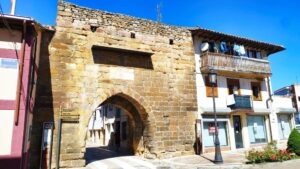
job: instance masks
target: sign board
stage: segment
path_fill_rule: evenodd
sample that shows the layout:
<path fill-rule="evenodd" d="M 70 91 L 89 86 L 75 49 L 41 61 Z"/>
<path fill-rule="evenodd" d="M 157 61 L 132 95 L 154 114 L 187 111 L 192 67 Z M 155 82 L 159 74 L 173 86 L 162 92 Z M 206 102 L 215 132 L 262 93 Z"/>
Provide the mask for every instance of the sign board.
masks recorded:
<path fill-rule="evenodd" d="M 215 123 L 210 123 L 209 122 L 208 131 L 210 134 L 214 134 L 216 132 L 216 128 L 214 124 Z M 217 127 L 217 129 L 218 129 L 218 128 Z"/>
<path fill-rule="evenodd" d="M 51 154 L 52 146 L 53 128 L 53 122 L 44 122 L 43 125 L 42 141 L 41 148 L 41 156 L 40 165 L 40 169 L 50 169 L 51 161 Z"/>
<path fill-rule="evenodd" d="M 72 109 L 62 109 L 60 115 L 62 119 L 67 120 L 71 120 L 69 121 L 76 120 L 74 121 L 79 120 L 80 114 L 76 111 L 75 111 Z"/>

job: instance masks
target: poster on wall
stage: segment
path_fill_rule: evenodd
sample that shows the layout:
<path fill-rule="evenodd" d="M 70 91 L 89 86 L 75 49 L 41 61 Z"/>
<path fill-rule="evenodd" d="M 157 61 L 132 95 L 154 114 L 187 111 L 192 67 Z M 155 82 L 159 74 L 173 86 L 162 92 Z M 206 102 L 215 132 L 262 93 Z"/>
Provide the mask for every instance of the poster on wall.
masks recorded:
<path fill-rule="evenodd" d="M 42 141 L 41 148 L 41 156 L 40 165 L 40 169 L 50 169 L 51 165 L 51 154 L 52 146 L 53 128 L 53 122 L 44 122 L 43 125 Z"/>

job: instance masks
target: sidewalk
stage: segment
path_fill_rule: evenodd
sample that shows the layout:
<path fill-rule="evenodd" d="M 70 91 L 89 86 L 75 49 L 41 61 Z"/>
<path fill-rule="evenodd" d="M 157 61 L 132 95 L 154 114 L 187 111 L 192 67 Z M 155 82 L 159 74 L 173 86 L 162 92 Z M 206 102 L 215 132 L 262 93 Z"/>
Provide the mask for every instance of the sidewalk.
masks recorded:
<path fill-rule="evenodd" d="M 300 159 L 295 160 L 291 160 L 283 162 L 276 162 L 257 164 L 246 164 L 247 160 L 245 158 L 245 153 L 243 152 L 223 152 L 222 156 L 223 158 L 224 163 L 222 164 L 217 164 L 217 165 L 213 163 L 214 155 L 214 153 L 205 154 L 200 156 L 194 155 L 189 156 L 177 157 L 169 159 L 161 160 L 162 162 L 154 164 L 159 168 L 157 169 L 161 168 L 160 167 L 168 169 L 168 168 L 173 169 L 300 169 Z"/>
<path fill-rule="evenodd" d="M 161 160 L 160 164 L 157 163 L 156 166 L 163 166 L 172 168 L 177 169 L 185 168 L 192 169 L 221 168 L 244 168 L 249 167 L 249 165 L 245 165 L 246 161 L 244 152 L 226 152 L 222 154 L 222 155 L 224 163 L 223 164 L 219 164 L 217 165 L 213 163 L 214 157 L 214 153 L 210 153 L 199 156 L 197 155 L 185 156 L 168 159 Z"/>

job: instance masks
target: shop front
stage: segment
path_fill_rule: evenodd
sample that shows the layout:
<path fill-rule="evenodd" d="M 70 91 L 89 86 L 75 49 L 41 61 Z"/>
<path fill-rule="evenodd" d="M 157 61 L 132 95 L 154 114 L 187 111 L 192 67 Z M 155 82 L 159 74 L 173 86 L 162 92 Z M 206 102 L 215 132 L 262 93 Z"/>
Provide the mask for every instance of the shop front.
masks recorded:
<path fill-rule="evenodd" d="M 218 130 L 219 138 L 222 152 L 224 150 L 230 150 L 230 146 L 229 131 L 230 127 L 231 129 L 229 122 L 229 116 L 225 115 L 221 115 L 217 116 L 218 123 L 217 124 L 217 129 L 215 126 L 214 120 L 214 116 L 210 115 L 204 115 L 202 121 L 203 121 L 202 124 L 203 128 L 202 131 L 203 145 L 202 143 L 203 149 L 203 153 L 214 152 L 215 148 L 214 150 L 215 134 L 216 130 Z"/>
<path fill-rule="evenodd" d="M 232 150 L 236 150 L 240 149 L 245 150 L 252 148 L 261 147 L 266 145 L 271 139 L 270 127 L 269 123 L 269 114 L 263 114 L 253 113 L 249 114 L 240 112 L 241 113 L 234 113 L 230 115 L 218 115 L 217 118 L 218 124 L 217 128 L 219 132 L 219 138 L 222 151 Z M 203 153 L 214 152 L 214 148 L 215 134 L 216 129 L 214 123 L 214 115 L 202 115 L 202 122 L 201 126 L 203 126 L 201 131 L 202 135 L 202 147 Z"/>

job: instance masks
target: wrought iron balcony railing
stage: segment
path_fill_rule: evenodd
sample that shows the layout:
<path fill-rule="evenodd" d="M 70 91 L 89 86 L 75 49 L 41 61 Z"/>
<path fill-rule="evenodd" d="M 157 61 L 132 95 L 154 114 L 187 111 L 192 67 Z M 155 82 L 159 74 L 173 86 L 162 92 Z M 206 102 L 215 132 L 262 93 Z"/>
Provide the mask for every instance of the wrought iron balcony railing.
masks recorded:
<path fill-rule="evenodd" d="M 230 108 L 234 110 L 239 109 L 243 109 L 252 110 L 253 105 L 252 103 L 252 99 L 250 95 L 243 95 L 241 96 L 237 95 L 233 95 L 234 101 L 231 105 L 229 105 Z"/>

